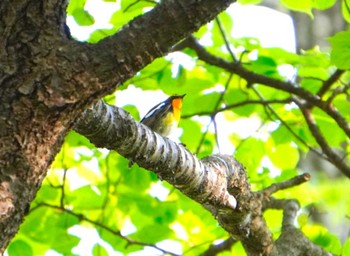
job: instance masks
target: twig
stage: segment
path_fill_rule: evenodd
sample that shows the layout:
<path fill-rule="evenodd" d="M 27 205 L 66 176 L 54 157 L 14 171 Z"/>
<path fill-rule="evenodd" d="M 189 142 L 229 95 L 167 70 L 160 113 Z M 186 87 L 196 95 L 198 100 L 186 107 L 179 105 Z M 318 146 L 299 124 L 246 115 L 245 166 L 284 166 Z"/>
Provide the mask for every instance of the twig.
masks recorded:
<path fill-rule="evenodd" d="M 66 177 L 67 173 L 67 169 L 65 168 L 64 170 L 62 184 L 60 187 L 61 189 L 60 206 L 62 207 L 64 206 L 65 190 Z"/>
<path fill-rule="evenodd" d="M 225 43 L 226 48 L 230 54 L 232 58 L 233 61 L 237 62 L 237 60 L 234 54 L 231 49 L 230 44 L 227 38 L 224 30 L 220 20 L 217 16 L 215 19 L 216 23 L 217 22 L 220 32 Z"/>
<path fill-rule="evenodd" d="M 198 145 L 196 150 L 196 154 L 198 154 L 200 150 L 202 144 L 208 132 L 210 126 L 213 121 L 214 123 L 214 128 L 217 132 L 215 120 L 215 115 L 217 114 L 217 110 L 221 103 L 223 99 L 225 92 L 226 92 L 231 80 L 233 76 L 233 75 L 231 72 L 226 82 L 224 91 L 220 94 L 220 96 L 215 105 L 213 111 L 209 112 L 208 112 L 210 116 L 211 119 L 208 125 L 207 126 L 205 134 L 204 132 L 203 134 L 199 144 Z M 217 133 L 216 136 L 216 141 L 218 148 L 219 146 L 217 137 Z M 187 117 L 182 117 L 185 118 Z"/>
<path fill-rule="evenodd" d="M 286 99 L 276 100 L 267 100 L 263 101 L 259 100 L 248 100 L 236 103 L 226 105 L 225 107 L 218 109 L 217 110 L 213 112 L 207 111 L 198 112 L 191 114 L 182 116 L 184 119 L 192 117 L 197 115 L 200 116 L 216 114 L 220 112 L 221 112 L 235 108 L 240 107 L 251 104 L 258 104 L 262 105 L 275 104 L 282 104 L 291 103 L 292 101 L 291 97 Z"/>
<path fill-rule="evenodd" d="M 200 255 L 203 256 L 214 256 L 224 251 L 229 251 L 233 245 L 238 241 L 236 240 L 231 237 L 221 243 L 216 245 L 212 245 L 205 251 Z"/>
<path fill-rule="evenodd" d="M 349 15 L 350 13 L 350 7 L 347 1 L 349 0 L 343 0 L 345 6 L 348 13 Z"/>
<path fill-rule="evenodd" d="M 65 158 L 65 145 L 63 145 L 62 150 L 62 156 L 61 161 L 63 168 L 64 174 L 63 172 L 62 184 L 60 186 L 61 193 L 60 202 L 60 206 L 63 207 L 64 207 L 65 191 L 66 178 L 68 169 L 64 162 Z"/>
<path fill-rule="evenodd" d="M 294 177 L 286 181 L 281 182 L 279 183 L 275 183 L 268 187 L 260 191 L 266 197 L 270 197 L 272 194 L 278 192 L 276 191 L 287 189 L 292 187 L 297 186 L 310 180 L 311 176 L 309 175 L 311 174 L 305 173 L 304 174 Z"/>
<path fill-rule="evenodd" d="M 206 129 L 204 133 L 203 133 L 199 143 L 198 144 L 197 148 L 196 149 L 195 153 L 197 156 L 199 152 L 203 143 L 208 132 L 209 132 L 209 128 L 213 120 L 211 117 L 210 121 L 206 127 Z"/>
<path fill-rule="evenodd" d="M 327 100 L 327 103 L 330 104 L 331 104 L 331 103 L 335 98 L 337 96 L 341 94 L 345 94 L 345 95 L 349 96 L 349 93 L 347 91 L 349 90 L 350 86 L 350 84 L 346 84 L 342 87 L 339 87 L 334 90 Z"/>
<path fill-rule="evenodd" d="M 344 70 L 340 70 L 338 69 L 325 81 L 324 82 L 322 86 L 317 93 L 317 95 L 321 98 L 329 89 L 335 82 L 339 80 L 342 75 L 343 75 L 345 71 Z"/>
<path fill-rule="evenodd" d="M 221 153 L 219 141 L 218 136 L 218 132 L 217 123 L 215 119 L 216 118 L 211 119 L 213 120 L 214 130 L 215 135 L 215 139 L 217 146 L 219 154 Z"/>
<path fill-rule="evenodd" d="M 144 1 L 145 2 L 154 3 L 152 4 L 157 4 L 157 3 L 156 1 L 148 0 L 137 0 L 127 6 L 123 12 L 127 12 L 131 7 L 139 3 L 140 2 Z"/>
<path fill-rule="evenodd" d="M 85 221 L 96 226 L 101 228 L 122 239 L 126 241 L 128 244 L 133 245 L 147 246 L 152 247 L 156 249 L 165 254 L 174 255 L 172 256 L 177 256 L 179 255 L 168 251 L 161 248 L 156 245 L 146 243 L 133 240 L 127 237 L 122 235 L 120 231 L 117 231 L 99 222 L 90 219 L 86 217 L 82 214 L 75 213 L 75 212 L 65 208 L 63 208 L 59 206 L 53 205 L 46 203 L 40 203 L 36 208 L 36 209 L 40 207 L 44 206 L 55 209 L 60 210 L 70 215 L 74 216 L 80 220 Z"/>
<path fill-rule="evenodd" d="M 310 109 L 305 107 L 300 101 L 295 99 L 294 101 L 299 107 L 306 121 L 310 131 L 313 136 L 316 140 L 317 142 L 320 146 L 324 154 L 328 157 L 329 161 L 333 163 L 343 174 L 350 178 L 350 167 L 331 149 L 316 123 Z"/>
<path fill-rule="evenodd" d="M 110 170 L 109 166 L 108 161 L 111 156 L 112 152 L 109 152 L 105 159 L 105 168 L 103 168 L 101 165 L 101 172 L 103 169 L 105 170 L 106 184 L 106 195 L 104 198 L 101 208 L 100 221 L 102 221 L 103 223 L 105 216 L 104 216 L 107 206 L 107 205 L 109 201 L 109 193 L 111 186 L 111 180 L 109 172 Z"/>
<path fill-rule="evenodd" d="M 295 132 L 293 130 L 277 113 L 270 105 L 271 104 L 267 104 L 263 106 L 266 106 L 272 113 L 272 114 L 276 116 L 276 117 L 287 130 L 301 143 L 311 151 L 313 152 L 320 157 L 328 161 L 328 158 L 327 158 L 322 154 L 307 144 L 307 142 L 305 141 Z M 252 88 L 253 90 L 262 101 L 264 101 L 264 99 L 262 95 L 260 94 L 258 90 L 253 87 Z M 292 98 L 288 98 L 291 102 L 292 102 Z M 274 120 L 270 117 L 270 118 L 272 121 Z M 267 115 L 269 116 L 268 112 Z M 288 103 L 290 103 L 289 101 Z"/>

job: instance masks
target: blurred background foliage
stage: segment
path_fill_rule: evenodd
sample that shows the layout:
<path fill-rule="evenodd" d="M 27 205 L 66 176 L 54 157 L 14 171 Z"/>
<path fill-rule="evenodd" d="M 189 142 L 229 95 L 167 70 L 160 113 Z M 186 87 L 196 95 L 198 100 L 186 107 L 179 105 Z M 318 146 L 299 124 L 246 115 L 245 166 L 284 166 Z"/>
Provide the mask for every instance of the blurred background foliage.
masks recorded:
<path fill-rule="evenodd" d="M 148 109 L 169 95 L 186 93 L 180 127 L 182 131 L 180 139 L 190 151 L 202 157 L 218 152 L 232 155 L 246 167 L 253 190 L 259 190 L 275 182 L 283 181 L 303 172 L 311 172 L 312 178 L 310 182 L 278 193 L 279 198 L 295 198 L 300 202 L 301 208 L 296 225 L 313 241 L 335 255 L 350 255 L 350 180 L 326 160 L 297 106 L 289 101 L 290 94 L 258 84 L 248 85 L 244 79 L 198 59 L 194 51 L 187 48 L 156 60 L 127 82 L 113 94 L 105 97 L 107 103 L 125 107 L 138 121 Z M 94 147 L 87 139 L 72 131 L 66 136 L 64 144 L 49 172 L 19 232 L 8 248 L 7 255 L 160 255 L 165 253 L 185 255 L 201 255 L 211 246 L 227 239 L 228 235 L 208 212 L 165 182 L 161 182 L 154 174 L 135 165 L 129 170 L 127 160 L 116 153 Z M 294 18 L 296 11 L 315 26 L 307 35 L 322 28 L 322 24 L 315 25 L 318 15 L 336 9 L 335 14 L 342 19 L 338 33 L 325 35 L 316 44 L 301 47 L 297 40 L 296 53 L 279 47 L 264 47 L 257 37 L 236 37 L 231 32 L 235 25 L 235 17 L 228 11 L 219 15 L 217 19 L 200 29 L 194 35 L 209 53 L 228 61 L 239 60 L 247 69 L 263 75 L 281 80 L 289 81 L 315 94 L 330 75 L 338 69 L 350 69 L 350 32 L 346 30 L 350 18 L 348 1 L 322 0 L 295 1 L 291 0 L 272 1 L 242 0 L 240 4 L 260 4 L 277 9 Z M 95 43 L 115 33 L 130 20 L 152 9 L 158 1 L 144 0 L 105 0 L 96 6 L 113 3 L 117 7 L 107 19 L 109 23 L 103 28 L 94 29 L 85 40 L 90 43 Z M 348 159 L 350 150 L 349 138 L 335 125 L 335 121 L 323 112 L 315 110 L 314 115 L 317 124 L 331 147 Z M 349 122 L 350 116 L 349 91 L 350 72 L 346 72 L 323 97 L 333 97 L 333 104 Z M 82 31 L 95 25 L 99 21 L 87 7 L 89 0 L 71 0 L 67 10 L 68 20 L 74 20 Z M 270 210 L 265 212 L 266 221 L 276 239 L 280 233 L 282 215 L 280 211 Z M 246 255 L 239 241 L 230 250 L 221 252 L 220 255 Z M 80 36 L 71 28 L 73 38 Z"/>

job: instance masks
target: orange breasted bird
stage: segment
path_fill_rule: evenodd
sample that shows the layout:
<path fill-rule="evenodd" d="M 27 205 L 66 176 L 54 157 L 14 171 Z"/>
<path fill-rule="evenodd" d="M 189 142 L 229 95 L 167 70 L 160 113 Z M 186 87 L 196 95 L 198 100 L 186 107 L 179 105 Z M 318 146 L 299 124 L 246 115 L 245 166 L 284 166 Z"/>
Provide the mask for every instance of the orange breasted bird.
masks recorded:
<path fill-rule="evenodd" d="M 147 126 L 152 130 L 165 137 L 167 137 L 172 134 L 178 125 L 179 121 L 180 121 L 182 104 L 183 99 L 186 94 L 182 95 L 174 95 L 170 97 L 166 100 L 160 103 L 155 106 L 145 115 L 140 122 Z"/>
<path fill-rule="evenodd" d="M 155 132 L 165 137 L 169 137 L 176 129 L 180 120 L 181 114 L 182 103 L 183 99 L 186 94 L 182 95 L 174 95 L 170 97 L 166 100 L 156 105 L 151 109 L 149 111 L 143 118 L 140 122 L 148 127 Z M 133 166 L 133 161 L 129 161 L 129 167 Z"/>

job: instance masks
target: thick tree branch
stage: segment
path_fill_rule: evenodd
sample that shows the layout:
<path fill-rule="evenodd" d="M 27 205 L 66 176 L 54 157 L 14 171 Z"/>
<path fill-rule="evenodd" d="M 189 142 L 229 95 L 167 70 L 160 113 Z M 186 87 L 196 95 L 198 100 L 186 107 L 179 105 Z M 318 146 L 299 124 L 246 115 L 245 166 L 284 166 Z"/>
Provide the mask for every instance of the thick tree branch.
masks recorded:
<path fill-rule="evenodd" d="M 263 218 L 263 212 L 266 207 L 278 207 L 273 205 L 270 195 L 277 190 L 300 184 L 308 179 L 309 175 L 303 175 L 278 185 L 272 186 L 261 192 L 253 193 L 250 189 L 244 168 L 235 160 L 228 156 L 215 155 L 199 160 L 182 146 L 162 137 L 135 121 L 124 110 L 109 106 L 101 101 L 92 108 L 86 110 L 76 123 L 75 130 L 89 138 L 95 145 L 110 148 L 131 159 L 146 168 L 154 172 L 162 179 L 166 180 L 188 196 L 199 203 L 212 213 L 222 227 L 236 240 L 240 240 L 245 248 L 248 255 L 284 255 L 276 253 L 280 250 L 274 243 L 270 232 Z M 283 226 L 294 218 L 295 212 L 283 209 L 286 217 Z M 310 242 L 306 238 L 303 247 L 309 246 Z M 318 251 L 323 252 L 319 247 L 315 246 Z"/>
<path fill-rule="evenodd" d="M 318 246 L 310 242 L 310 240 L 299 230 L 294 226 L 295 219 L 298 211 L 300 207 L 298 202 L 294 200 L 282 200 L 271 198 L 268 203 L 267 208 L 283 210 L 282 231 L 281 235 L 276 241 L 276 247 L 277 251 L 276 255 L 308 255 L 327 256 L 332 255 Z"/>
<path fill-rule="evenodd" d="M 231 157 L 216 155 L 199 160 L 182 146 L 162 137 L 136 122 L 130 115 L 121 109 L 109 106 L 100 101 L 93 108 L 86 110 L 76 123 L 75 129 L 88 138 L 96 145 L 112 149 L 129 158 L 141 166 L 153 171 L 162 179 L 166 180 L 192 199 L 200 203 L 213 214 L 223 228 L 232 236 L 240 239 L 250 254 L 255 255 L 259 252 L 267 253 L 273 248 L 271 235 L 262 217 L 260 199 L 252 194 L 244 169 L 238 162 Z"/>
<path fill-rule="evenodd" d="M 166 1 L 161 1 L 150 11 L 138 17 L 131 21 L 113 36 L 107 38 L 94 45 L 88 45 L 84 43 L 75 42 L 71 40 L 64 41 L 58 48 L 54 57 L 57 70 L 71 70 L 69 80 L 81 89 L 79 100 L 83 97 L 91 97 L 92 93 L 96 99 L 113 90 L 127 80 L 132 77 L 139 71 L 157 58 L 166 55 L 172 46 L 190 34 L 196 31 L 204 24 L 215 18 L 218 14 L 227 8 L 235 0 L 201 0 L 197 1 L 191 0 L 170 0 Z"/>
<path fill-rule="evenodd" d="M 125 157 L 129 158 L 141 166 L 154 171 L 161 179 L 165 179 L 193 199 L 210 207 L 219 202 L 223 208 L 235 209 L 236 205 L 236 199 L 227 192 L 227 186 L 228 182 L 226 178 L 231 176 L 235 170 L 227 169 L 228 173 L 222 173 L 209 163 L 200 161 L 181 145 L 176 144 L 176 143 L 153 132 L 145 126 L 138 123 L 126 112 L 119 108 L 107 105 L 100 100 L 93 108 L 86 110 L 76 123 L 75 127 L 76 131 L 82 134 L 91 140 L 95 145 L 104 147 L 115 150 Z"/>
<path fill-rule="evenodd" d="M 299 230 L 294 225 L 296 216 L 300 206 L 296 200 L 290 199 L 276 199 L 270 196 L 274 193 L 278 191 L 302 184 L 310 179 L 310 175 L 306 173 L 283 182 L 274 184 L 257 193 L 260 194 L 263 201 L 263 209 L 277 209 L 283 211 L 283 215 L 281 233 L 280 237 L 275 242 L 275 250 L 273 255 L 308 255 L 327 256 L 331 255 L 318 246 L 314 244 Z"/>

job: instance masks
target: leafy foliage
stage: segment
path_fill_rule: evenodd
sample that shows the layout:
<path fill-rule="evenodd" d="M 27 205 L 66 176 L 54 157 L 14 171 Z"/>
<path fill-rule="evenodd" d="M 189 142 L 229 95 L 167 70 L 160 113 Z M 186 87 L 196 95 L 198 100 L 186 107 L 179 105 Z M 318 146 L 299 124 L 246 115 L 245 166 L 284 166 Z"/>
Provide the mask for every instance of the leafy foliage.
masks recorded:
<path fill-rule="evenodd" d="M 279 198 L 296 198 L 301 204 L 303 209 L 297 222 L 304 233 L 313 241 L 334 254 L 350 255 L 350 240 L 341 236 L 342 227 L 349 224 L 350 209 L 349 194 L 349 180 L 339 176 L 337 171 L 325 172 L 324 158 L 317 140 L 306 125 L 302 112 L 292 101 L 289 92 L 274 89 L 259 83 L 252 85 L 237 75 L 198 59 L 195 50 L 187 48 L 180 53 L 173 53 L 166 57 L 156 60 L 128 82 L 125 87 L 133 85 L 145 91 L 160 90 L 166 94 L 187 93 L 184 103 L 181 140 L 189 150 L 201 157 L 226 149 L 218 147 L 222 144 L 228 145 L 231 151 L 225 152 L 235 156 L 246 168 L 253 188 L 257 190 L 305 171 L 311 171 L 313 178 L 311 183 L 279 193 Z M 51 250 L 63 255 L 79 254 L 74 251 L 79 244 L 85 246 L 84 255 L 110 255 L 112 251 L 127 254 L 152 248 L 154 253 L 165 252 L 197 256 L 213 244 L 228 238 L 226 232 L 218 226 L 214 218 L 199 205 L 193 202 L 166 183 L 161 183 L 155 175 L 135 165 L 129 170 L 128 161 L 116 153 L 96 148 L 80 135 L 71 131 L 65 139 L 65 143 L 42 186 L 19 233 L 8 248 L 7 255 L 39 255 Z M 212 54 L 228 61 L 239 60 L 247 70 L 281 81 L 295 79 L 281 72 L 281 67 L 291 67 L 298 80 L 294 84 L 315 95 L 337 69 L 350 69 L 350 31 L 340 32 L 330 38 L 331 49 L 330 54 L 316 47 L 297 54 L 278 48 L 264 48 L 256 38 L 235 38 L 230 32 L 235 23 L 228 13 L 222 13 L 217 20 L 200 29 L 194 36 L 198 38 L 210 38 L 205 44 L 205 49 Z M 113 28 L 93 31 L 88 41 L 95 43 L 114 33 L 134 17 L 144 13 L 157 3 L 150 1 L 126 1 L 117 1 L 121 7 L 109 18 Z M 349 158 L 349 138 L 335 123 L 334 119 L 317 108 L 313 113 L 315 121 L 330 147 L 342 153 L 344 158 Z M 334 85 L 321 96 L 332 101 L 335 108 L 350 122 L 349 85 L 349 73 L 345 73 Z M 95 18 L 84 9 L 85 1 L 71 0 L 67 11 L 81 27 L 95 24 Z M 334 5 L 335 0 L 319 1 L 283 1 L 287 8 L 311 14 L 313 8 L 326 9 Z M 265 211 L 266 220 L 276 239 L 280 233 L 281 211 Z M 74 235 L 73 229 L 87 230 L 90 235 L 96 230 L 98 239 L 89 242 L 87 237 Z M 310 161 L 307 156 L 315 150 L 319 166 L 305 167 Z M 237 242 L 229 254 L 244 255 L 243 247 Z M 140 115 L 135 105 L 125 106 L 137 119 Z M 113 95 L 108 96 L 108 101 L 118 103 L 118 98 L 123 92 L 118 91 Z M 224 123 L 225 131 L 215 128 L 220 122 Z M 349 14 L 343 6 L 343 16 L 349 21 Z M 178 63 L 177 57 L 185 58 L 187 63 Z M 257 3 L 261 1 L 240 1 L 244 3 Z M 319 218 L 324 212 L 331 216 Z"/>
<path fill-rule="evenodd" d="M 350 31 L 344 31 L 338 33 L 334 36 L 330 38 L 330 40 L 332 48 L 331 55 L 331 59 L 334 65 L 341 69 L 349 69 L 350 67 L 350 63 L 349 59 L 350 55 L 350 46 L 349 48 L 350 42 Z"/>

